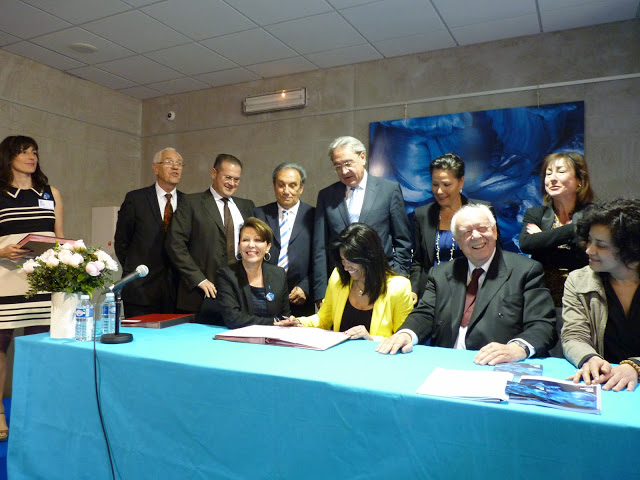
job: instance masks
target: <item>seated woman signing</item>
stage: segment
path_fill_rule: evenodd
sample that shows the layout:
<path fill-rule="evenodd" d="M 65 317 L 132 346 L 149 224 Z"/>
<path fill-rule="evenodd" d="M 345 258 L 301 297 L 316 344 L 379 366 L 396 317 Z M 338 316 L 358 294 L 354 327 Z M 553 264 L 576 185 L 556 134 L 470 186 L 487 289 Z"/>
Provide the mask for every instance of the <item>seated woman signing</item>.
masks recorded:
<path fill-rule="evenodd" d="M 331 253 L 337 265 L 329 279 L 325 299 L 317 314 L 306 317 L 300 317 L 299 321 L 304 325 L 344 332 L 352 339 L 361 338 L 372 340 L 390 336 L 397 330 L 413 307 L 411 295 L 411 284 L 408 278 L 399 275 L 391 270 L 379 236 L 370 226 L 360 223 L 353 223 L 342 232 L 335 243 L 331 244 Z"/>
<path fill-rule="evenodd" d="M 269 252 L 273 238 L 273 232 L 265 222 L 254 217 L 249 217 L 240 229 L 238 249 L 239 262 L 219 269 L 217 273 L 217 297 L 226 326 L 233 329 L 251 325 L 272 325 L 275 320 L 290 316 L 289 292 L 285 270 L 280 267 L 266 263 L 264 259 Z"/>
<path fill-rule="evenodd" d="M 587 242 L 588 266 L 571 272 L 566 280 L 563 298 L 563 312 L 564 324 L 561 335 L 562 344 L 565 357 L 578 368 L 572 379 L 577 383 L 583 380 L 588 384 L 602 384 L 603 390 L 635 390 L 640 374 L 640 200 L 620 200 L 588 206 L 577 226 L 578 235 Z"/>

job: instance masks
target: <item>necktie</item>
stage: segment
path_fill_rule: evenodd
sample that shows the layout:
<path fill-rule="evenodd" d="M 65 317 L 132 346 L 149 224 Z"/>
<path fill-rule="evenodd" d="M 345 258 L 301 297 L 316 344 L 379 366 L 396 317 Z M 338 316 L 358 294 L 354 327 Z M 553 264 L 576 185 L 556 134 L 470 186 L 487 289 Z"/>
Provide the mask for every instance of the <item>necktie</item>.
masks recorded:
<path fill-rule="evenodd" d="M 357 203 L 355 199 L 359 188 L 358 186 L 354 187 L 350 187 L 350 196 L 347 202 L 347 205 L 350 223 L 358 222 L 360 213 L 357 209 Z"/>
<path fill-rule="evenodd" d="M 164 211 L 163 219 L 163 223 L 164 231 L 167 232 L 173 213 L 173 208 L 171 202 L 172 194 L 168 192 L 165 196 L 167 200 Z"/>
<path fill-rule="evenodd" d="M 461 324 L 462 327 L 467 327 L 471 318 L 475 304 L 478 288 L 479 283 L 479 279 L 483 272 L 483 268 L 476 268 L 472 273 L 472 277 L 470 282 L 466 289 L 465 304 Z"/>
<path fill-rule="evenodd" d="M 283 218 L 279 226 L 281 243 L 281 248 L 278 260 L 278 266 L 288 271 L 288 250 L 289 240 L 291 235 L 292 227 L 288 217 L 289 213 L 287 210 L 283 210 Z"/>
<path fill-rule="evenodd" d="M 224 204 L 224 227 L 226 242 L 227 263 L 232 264 L 236 262 L 235 253 L 234 230 L 234 225 L 233 220 L 228 203 L 229 199 L 225 197 L 222 200 Z"/>

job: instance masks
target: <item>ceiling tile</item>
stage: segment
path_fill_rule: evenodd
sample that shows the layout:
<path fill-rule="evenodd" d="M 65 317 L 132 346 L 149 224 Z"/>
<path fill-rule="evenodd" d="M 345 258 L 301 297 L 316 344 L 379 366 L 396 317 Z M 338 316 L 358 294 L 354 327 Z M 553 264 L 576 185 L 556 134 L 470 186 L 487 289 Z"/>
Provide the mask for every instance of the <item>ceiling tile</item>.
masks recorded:
<path fill-rule="evenodd" d="M 96 65 L 96 67 L 132 81 L 138 84 L 146 84 L 154 82 L 170 80 L 180 78 L 181 74 L 171 69 L 141 55 L 116 60 Z"/>
<path fill-rule="evenodd" d="M 153 89 L 143 86 L 134 87 L 122 89 L 118 90 L 120 92 L 133 97 L 141 99 L 145 99 L 157 97 L 163 95 L 163 93 Z"/>
<path fill-rule="evenodd" d="M 212 86 L 219 86 L 238 83 L 260 79 L 261 77 L 255 73 L 243 68 L 235 68 L 232 69 L 209 73 L 195 76 L 195 78 Z"/>
<path fill-rule="evenodd" d="M 297 55 L 297 53 L 285 45 L 279 40 L 269 33 L 262 29 L 254 29 L 201 41 L 202 44 L 240 65 L 246 65 L 292 57 Z"/>
<path fill-rule="evenodd" d="M 445 22 L 450 28 L 480 23 L 485 23 L 493 20 L 504 19 L 515 17 L 520 17 L 533 14 L 537 16 L 536 3 L 532 0 L 485 0 L 473 2 L 466 0 L 432 0 L 435 6 Z"/>
<path fill-rule="evenodd" d="M 541 8 L 541 16 L 543 31 L 545 32 L 561 30 L 617 21 L 632 18 L 637 14 L 639 8 L 637 0 L 612 0 L 612 1 L 583 4 L 562 8 Z"/>
<path fill-rule="evenodd" d="M 129 5 L 119 0 L 67 0 L 63 1 L 41 0 L 23 0 L 24 2 L 65 20 L 75 24 L 83 23 L 126 11 L 132 9 Z"/>
<path fill-rule="evenodd" d="M 280 76 L 309 71 L 317 69 L 317 67 L 302 57 L 295 57 L 293 58 L 280 60 L 247 66 L 248 69 L 263 77 L 271 77 Z"/>
<path fill-rule="evenodd" d="M 0 20 L 0 31 L 11 34 L 21 39 L 26 39 L 45 34 L 71 26 L 71 24 L 65 21 L 22 2 L 17 0 L 2 0 Z"/>
<path fill-rule="evenodd" d="M 451 33 L 460 45 L 468 45 L 496 40 L 540 33 L 540 29 L 537 14 L 532 14 L 523 16 L 469 25 L 453 28 L 451 28 Z"/>
<path fill-rule="evenodd" d="M 148 86 L 167 94 L 176 94 L 185 92 L 210 88 L 210 86 L 194 79 L 185 77 L 178 79 L 150 84 Z"/>
<path fill-rule="evenodd" d="M 150 16 L 196 40 L 223 35 L 257 27 L 256 24 L 225 3 L 218 0 L 168 0 L 140 9 Z"/>
<path fill-rule="evenodd" d="M 391 57 L 412 54 L 432 50 L 454 47 L 457 45 L 446 30 L 441 30 L 432 30 L 427 33 L 373 42 L 373 46 L 386 57 Z"/>
<path fill-rule="evenodd" d="M 371 4 L 346 9 L 341 11 L 342 15 L 370 42 L 399 37 L 404 37 L 421 33 L 426 33 L 433 29 L 442 29 L 444 26 L 431 4 L 423 0 L 385 0 Z"/>
<path fill-rule="evenodd" d="M 85 64 L 76 60 L 46 49 L 38 45 L 24 41 L 3 47 L 6 50 L 62 71 L 72 68 L 77 68 L 85 65 Z"/>
<path fill-rule="evenodd" d="M 341 9 L 370 3 L 374 3 L 380 0 L 327 0 L 333 7 L 337 9 Z"/>
<path fill-rule="evenodd" d="M 190 42 L 187 37 L 164 25 L 139 11 L 131 11 L 84 24 L 83 28 L 113 42 L 139 53 L 143 53 Z"/>
<path fill-rule="evenodd" d="M 3 32 L 0 31 L 0 46 L 6 45 L 20 41 L 20 39 L 14 36 L 7 33 Z"/>
<path fill-rule="evenodd" d="M 68 70 L 68 73 L 115 90 L 135 86 L 135 83 L 91 66 L 87 66 L 76 69 Z"/>
<path fill-rule="evenodd" d="M 365 43 L 365 39 L 336 12 L 332 12 L 264 27 L 271 33 L 287 45 L 302 54 L 313 53 Z"/>
<path fill-rule="evenodd" d="M 188 75 L 193 75 L 236 67 L 237 65 L 198 43 L 191 43 L 174 47 L 145 54 L 145 56 L 173 69 Z"/>
<path fill-rule="evenodd" d="M 384 57 L 369 44 L 363 44 L 339 49 L 306 55 L 306 58 L 321 68 L 327 68 L 351 64 L 380 59 Z"/>
<path fill-rule="evenodd" d="M 67 29 L 35 38 L 31 40 L 34 43 L 67 56 L 74 58 L 87 64 L 93 64 L 130 56 L 135 54 L 135 52 L 115 44 L 79 27 L 73 27 Z M 86 43 L 94 46 L 98 48 L 97 52 L 89 53 L 84 53 L 76 52 L 68 46 L 75 42 Z"/>
<path fill-rule="evenodd" d="M 267 1 L 245 0 L 227 0 L 225 1 L 250 18 L 260 25 L 267 25 L 332 11 L 334 9 L 324 0 L 289 0 Z"/>

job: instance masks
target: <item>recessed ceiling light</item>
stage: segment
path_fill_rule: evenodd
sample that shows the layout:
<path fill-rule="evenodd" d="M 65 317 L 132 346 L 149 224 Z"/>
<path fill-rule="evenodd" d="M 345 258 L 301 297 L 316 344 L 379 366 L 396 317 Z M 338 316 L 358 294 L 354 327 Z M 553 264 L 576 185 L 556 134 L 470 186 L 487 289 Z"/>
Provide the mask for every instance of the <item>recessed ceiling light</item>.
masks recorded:
<path fill-rule="evenodd" d="M 69 48 L 79 53 L 93 53 L 95 52 L 99 49 L 93 45 L 90 44 L 77 42 L 78 43 L 70 43 Z"/>

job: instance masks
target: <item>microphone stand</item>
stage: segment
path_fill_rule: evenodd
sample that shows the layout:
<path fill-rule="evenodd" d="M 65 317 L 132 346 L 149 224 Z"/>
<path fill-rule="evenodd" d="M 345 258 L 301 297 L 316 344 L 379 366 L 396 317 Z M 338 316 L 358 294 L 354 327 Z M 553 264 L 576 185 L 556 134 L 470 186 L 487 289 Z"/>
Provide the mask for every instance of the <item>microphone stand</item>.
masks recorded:
<path fill-rule="evenodd" d="M 121 290 L 117 290 L 114 294 L 115 294 L 115 302 L 116 306 L 115 331 L 114 333 L 104 334 L 100 337 L 100 342 L 106 344 L 119 344 L 132 342 L 133 338 L 133 335 L 129 333 L 120 333 L 120 316 L 121 294 Z"/>

